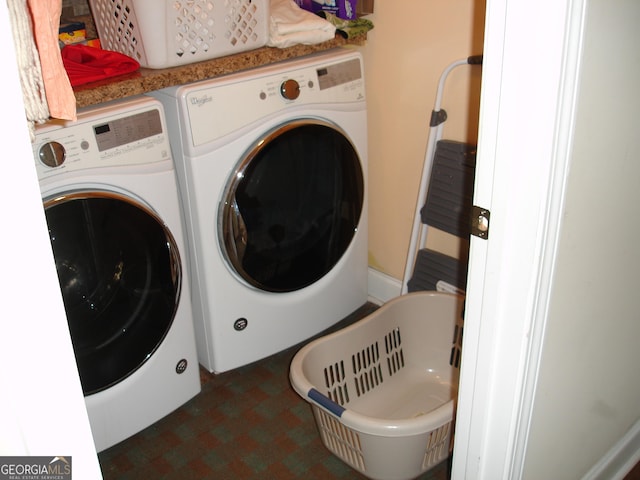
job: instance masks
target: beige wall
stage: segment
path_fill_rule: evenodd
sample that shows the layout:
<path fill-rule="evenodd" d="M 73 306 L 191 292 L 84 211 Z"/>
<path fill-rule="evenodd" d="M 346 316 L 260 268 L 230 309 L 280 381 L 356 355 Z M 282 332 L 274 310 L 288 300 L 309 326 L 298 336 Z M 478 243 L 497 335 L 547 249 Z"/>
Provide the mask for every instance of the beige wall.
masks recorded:
<path fill-rule="evenodd" d="M 482 52 L 485 0 L 376 0 L 374 14 L 369 16 L 375 27 L 362 50 L 365 63 L 368 100 L 369 140 L 369 266 L 399 280 L 403 275 L 420 178 L 429 132 L 429 121 L 435 98 L 438 81 L 443 70 L 452 62 Z M 442 138 L 476 143 L 480 68 L 463 66 L 455 69 L 448 78 L 442 105 L 449 115 Z M 428 238 L 428 246 L 453 256 L 458 256 L 459 244 L 456 238 L 431 229 Z"/>

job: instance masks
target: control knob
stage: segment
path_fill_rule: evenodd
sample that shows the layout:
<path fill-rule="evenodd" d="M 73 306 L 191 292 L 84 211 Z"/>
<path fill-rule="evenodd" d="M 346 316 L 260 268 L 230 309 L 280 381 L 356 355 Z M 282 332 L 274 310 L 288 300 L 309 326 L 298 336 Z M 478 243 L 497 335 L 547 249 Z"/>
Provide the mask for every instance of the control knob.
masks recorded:
<path fill-rule="evenodd" d="M 280 92 L 283 97 L 288 100 L 293 100 L 297 99 L 300 94 L 300 88 L 299 84 L 296 80 L 292 79 L 288 79 L 282 83 L 280 88 Z"/>
<path fill-rule="evenodd" d="M 59 166 L 63 164 L 66 158 L 66 151 L 63 145 L 55 141 L 51 141 L 46 143 L 40 147 L 38 155 L 41 162 L 45 165 L 49 167 L 54 168 Z"/>

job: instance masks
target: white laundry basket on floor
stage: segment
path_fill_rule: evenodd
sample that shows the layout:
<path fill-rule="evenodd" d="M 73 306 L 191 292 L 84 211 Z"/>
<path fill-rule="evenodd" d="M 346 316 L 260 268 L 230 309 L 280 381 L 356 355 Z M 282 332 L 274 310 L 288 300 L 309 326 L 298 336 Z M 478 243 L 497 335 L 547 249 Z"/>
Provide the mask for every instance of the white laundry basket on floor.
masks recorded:
<path fill-rule="evenodd" d="M 290 368 L 290 380 L 295 391 L 310 403 L 323 444 L 343 461 L 369 478 L 384 480 L 412 479 L 444 460 L 451 453 L 455 404 L 457 394 L 462 336 L 463 297 L 457 295 L 433 292 L 415 292 L 394 299 L 363 319 L 346 328 L 309 343 L 295 355 Z"/>
<path fill-rule="evenodd" d="M 269 37 L 270 0 L 89 0 L 102 48 L 123 53 L 138 61 L 141 66 L 154 69 L 172 67 L 202 61 L 255 49 L 266 45 Z"/>

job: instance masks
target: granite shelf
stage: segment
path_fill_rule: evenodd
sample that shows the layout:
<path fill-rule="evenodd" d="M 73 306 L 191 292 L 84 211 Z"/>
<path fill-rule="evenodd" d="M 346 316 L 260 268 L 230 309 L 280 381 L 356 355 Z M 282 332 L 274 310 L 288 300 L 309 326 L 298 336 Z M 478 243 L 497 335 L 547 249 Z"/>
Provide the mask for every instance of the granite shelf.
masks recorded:
<path fill-rule="evenodd" d="M 77 107 L 80 108 L 149 92 L 170 86 L 183 84 L 224 75 L 285 60 L 312 54 L 318 52 L 348 45 L 363 45 L 366 40 L 366 34 L 348 39 L 337 34 L 333 40 L 314 45 L 297 45 L 283 49 L 270 47 L 264 47 L 246 52 L 182 66 L 164 69 L 152 69 L 142 68 L 137 72 L 79 86 L 74 88 Z"/>

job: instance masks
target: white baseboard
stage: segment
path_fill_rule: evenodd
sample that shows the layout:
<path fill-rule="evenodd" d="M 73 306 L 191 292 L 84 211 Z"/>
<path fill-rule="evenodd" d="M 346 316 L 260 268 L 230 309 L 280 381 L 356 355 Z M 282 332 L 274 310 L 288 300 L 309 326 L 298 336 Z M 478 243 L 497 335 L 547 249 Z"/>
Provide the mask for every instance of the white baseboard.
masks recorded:
<path fill-rule="evenodd" d="M 369 301 L 378 305 L 382 305 L 389 300 L 400 295 L 401 291 L 402 281 L 397 279 L 372 268 L 368 268 L 368 283 Z"/>
<path fill-rule="evenodd" d="M 583 478 L 583 480 L 622 480 L 633 468 L 640 460 L 640 419 L 629 430 L 625 436 L 621 438 Z"/>

